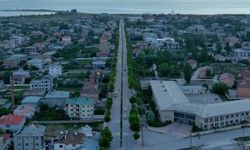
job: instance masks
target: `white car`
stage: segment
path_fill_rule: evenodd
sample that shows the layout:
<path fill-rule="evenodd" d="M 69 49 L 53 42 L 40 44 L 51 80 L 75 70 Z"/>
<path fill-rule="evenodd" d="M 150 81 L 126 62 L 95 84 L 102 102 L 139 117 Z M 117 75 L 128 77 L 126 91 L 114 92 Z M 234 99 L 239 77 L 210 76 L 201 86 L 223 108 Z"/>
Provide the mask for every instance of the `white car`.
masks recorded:
<path fill-rule="evenodd" d="M 125 115 L 127 114 L 123 115 L 123 117 L 126 121 L 127 119 L 127 115 Z"/>
<path fill-rule="evenodd" d="M 124 110 L 124 112 L 127 112 L 127 107 L 125 107 Z"/>

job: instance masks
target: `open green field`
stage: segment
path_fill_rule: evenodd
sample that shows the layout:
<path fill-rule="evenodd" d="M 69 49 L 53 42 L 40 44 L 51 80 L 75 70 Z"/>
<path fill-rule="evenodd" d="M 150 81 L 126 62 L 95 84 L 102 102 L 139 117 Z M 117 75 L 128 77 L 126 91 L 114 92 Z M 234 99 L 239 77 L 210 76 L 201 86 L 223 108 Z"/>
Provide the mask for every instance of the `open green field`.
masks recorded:
<path fill-rule="evenodd" d="M 75 131 L 82 127 L 83 127 L 87 124 L 49 124 L 50 125 L 46 125 L 46 136 L 56 136 L 60 134 L 60 132 L 67 130 L 70 131 Z M 92 124 L 88 124 L 88 125 L 92 127 L 94 131 L 100 131 L 102 128 L 102 123 L 90 123 Z"/>
<path fill-rule="evenodd" d="M 245 70 L 248 69 L 247 65 L 238 63 L 237 64 L 227 63 L 214 63 L 210 65 L 212 67 L 215 74 L 219 74 L 225 72 L 231 73 L 232 74 L 236 76 L 238 76 L 238 74 L 241 70 Z"/>

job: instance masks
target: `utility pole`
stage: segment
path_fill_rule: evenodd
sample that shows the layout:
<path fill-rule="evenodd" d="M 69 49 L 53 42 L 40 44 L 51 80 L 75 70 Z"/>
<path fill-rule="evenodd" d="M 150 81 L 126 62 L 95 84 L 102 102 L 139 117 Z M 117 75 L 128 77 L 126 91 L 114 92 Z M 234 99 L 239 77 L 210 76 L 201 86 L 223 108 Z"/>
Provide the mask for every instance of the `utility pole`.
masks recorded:
<path fill-rule="evenodd" d="M 192 133 L 190 133 L 190 148 L 192 148 Z"/>
<path fill-rule="evenodd" d="M 14 83 L 12 81 L 11 86 L 11 98 L 12 108 L 14 111 L 15 107 L 15 98 L 14 87 Z"/>

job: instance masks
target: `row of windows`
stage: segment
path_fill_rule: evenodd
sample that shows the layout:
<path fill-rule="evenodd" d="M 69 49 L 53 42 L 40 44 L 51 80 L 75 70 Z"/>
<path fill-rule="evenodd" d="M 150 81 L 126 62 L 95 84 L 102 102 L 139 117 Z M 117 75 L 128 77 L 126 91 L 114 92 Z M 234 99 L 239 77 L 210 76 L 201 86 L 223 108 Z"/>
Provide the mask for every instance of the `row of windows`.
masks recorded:
<path fill-rule="evenodd" d="M 214 122 L 215 122 L 227 120 L 231 118 L 239 117 L 242 116 L 243 117 L 249 115 L 249 112 L 247 112 L 245 113 L 235 114 L 223 116 L 217 117 L 206 119 L 205 118 L 205 123 L 211 122 L 209 123 Z"/>
<path fill-rule="evenodd" d="M 89 107 L 87 108 L 92 107 L 93 107 L 93 105 L 81 105 L 81 107 Z M 69 105 L 72 107 L 80 107 L 80 105 Z"/>
<path fill-rule="evenodd" d="M 85 115 L 81 115 L 81 117 L 90 117 L 92 115 L 88 114 L 83 114 Z M 71 112 L 70 116 L 77 116 L 79 115 L 73 114 Z"/>
<path fill-rule="evenodd" d="M 216 127 L 222 127 L 230 125 L 238 124 L 242 123 L 240 122 L 245 120 L 241 120 L 241 121 L 238 119 L 235 120 L 232 120 L 219 123 L 212 123 L 210 126 L 211 128 Z M 208 125 L 204 125 L 204 129 L 207 129 L 208 127 Z"/>
<path fill-rule="evenodd" d="M 23 145 L 28 146 L 33 145 L 33 143 L 26 143 Z M 22 143 L 17 143 L 18 146 L 22 146 Z M 36 147 L 37 146 L 41 145 L 39 143 L 35 143 Z"/>
<path fill-rule="evenodd" d="M 75 111 L 80 112 L 78 110 L 70 109 L 70 111 Z M 92 112 L 94 110 L 86 110 L 86 112 Z M 82 112 L 85 112 L 85 110 L 82 110 Z"/>

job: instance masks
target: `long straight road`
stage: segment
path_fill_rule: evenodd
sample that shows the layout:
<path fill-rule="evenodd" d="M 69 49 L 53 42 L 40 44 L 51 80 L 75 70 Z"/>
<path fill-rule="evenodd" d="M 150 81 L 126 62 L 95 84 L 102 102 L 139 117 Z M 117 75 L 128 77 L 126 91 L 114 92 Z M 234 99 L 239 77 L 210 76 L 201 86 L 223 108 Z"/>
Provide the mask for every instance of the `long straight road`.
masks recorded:
<path fill-rule="evenodd" d="M 111 144 L 111 149 L 114 150 L 121 149 L 128 150 L 126 149 L 131 149 L 135 143 L 132 137 L 132 134 L 129 128 L 128 116 L 129 114 L 130 109 L 129 96 L 130 95 L 128 87 L 127 63 L 127 49 L 125 31 L 124 23 L 123 19 L 120 20 L 119 31 L 119 43 L 117 57 L 118 58 L 116 67 L 117 73 L 116 77 L 115 90 L 118 94 L 116 98 L 114 98 L 111 113 L 111 121 L 109 124 L 109 126 L 112 132 L 113 138 L 113 140 Z M 125 114 L 127 117 L 127 119 L 124 118 Z"/>
<path fill-rule="evenodd" d="M 114 150 L 119 149 L 120 145 L 121 146 L 120 142 L 121 132 L 121 110 L 121 106 L 122 98 L 121 100 L 122 90 L 121 85 L 122 80 L 121 75 L 122 77 L 122 49 L 123 45 L 122 34 L 122 29 L 121 24 L 120 22 L 119 29 L 119 42 L 117 56 L 117 62 L 116 69 L 117 71 L 115 85 L 115 89 L 114 89 L 118 94 L 116 98 L 113 98 L 113 105 L 111 111 L 111 120 L 109 124 L 109 126 L 113 136 L 113 139 L 111 145 L 111 149 Z"/>

